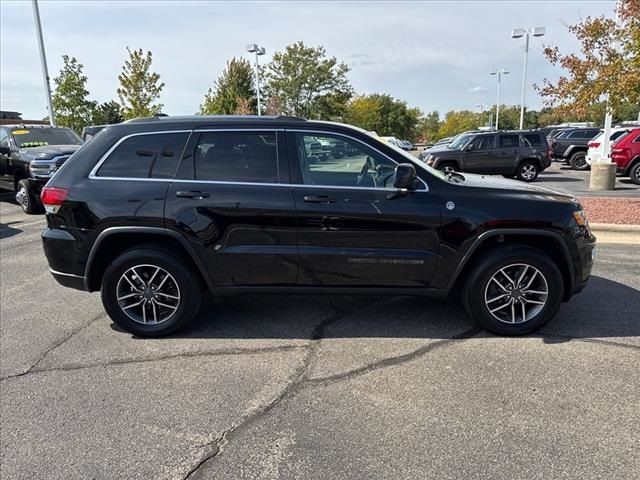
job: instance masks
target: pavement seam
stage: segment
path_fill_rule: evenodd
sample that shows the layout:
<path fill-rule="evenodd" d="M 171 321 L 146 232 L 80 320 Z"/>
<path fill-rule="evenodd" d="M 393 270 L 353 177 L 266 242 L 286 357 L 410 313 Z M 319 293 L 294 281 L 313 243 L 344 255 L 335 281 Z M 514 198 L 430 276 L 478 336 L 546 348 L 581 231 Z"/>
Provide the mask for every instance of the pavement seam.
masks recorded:
<path fill-rule="evenodd" d="M 0 381 L 21 376 L 28 374 L 44 373 L 64 371 L 73 371 L 94 368 L 124 365 L 142 363 L 150 363 L 158 361 L 189 358 L 194 358 L 210 356 L 250 355 L 283 351 L 289 351 L 307 348 L 305 345 L 286 345 L 275 347 L 223 349 L 167 355 L 156 357 L 139 358 L 115 360 L 101 363 L 80 364 L 38 369 L 33 367 L 30 371 L 16 375 L 2 378 Z"/>

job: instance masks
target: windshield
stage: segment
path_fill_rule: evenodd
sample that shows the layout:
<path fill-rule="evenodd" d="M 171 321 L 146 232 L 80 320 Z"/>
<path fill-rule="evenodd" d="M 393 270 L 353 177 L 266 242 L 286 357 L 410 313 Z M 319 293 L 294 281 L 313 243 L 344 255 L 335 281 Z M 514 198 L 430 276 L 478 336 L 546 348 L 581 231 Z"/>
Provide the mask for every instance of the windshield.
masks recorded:
<path fill-rule="evenodd" d="M 459 150 L 460 149 L 472 138 L 472 134 L 461 134 L 454 138 L 454 139 L 448 146 L 449 149 Z"/>
<path fill-rule="evenodd" d="M 51 145 L 81 145 L 82 141 L 79 136 L 69 129 L 65 128 L 24 128 L 20 129 L 15 129 L 11 132 L 14 140 L 18 148 L 28 148 Z"/>

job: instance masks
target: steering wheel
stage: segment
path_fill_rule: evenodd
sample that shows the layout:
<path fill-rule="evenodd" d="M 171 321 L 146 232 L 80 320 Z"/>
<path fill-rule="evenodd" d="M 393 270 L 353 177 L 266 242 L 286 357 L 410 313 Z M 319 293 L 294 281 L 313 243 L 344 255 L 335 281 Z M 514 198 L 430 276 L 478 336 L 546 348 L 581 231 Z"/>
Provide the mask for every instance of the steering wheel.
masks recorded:
<path fill-rule="evenodd" d="M 367 156 L 362 168 L 357 178 L 356 186 L 360 186 L 363 180 L 370 170 L 375 170 L 374 160 L 369 156 Z M 373 176 L 374 187 L 376 182 Z"/>

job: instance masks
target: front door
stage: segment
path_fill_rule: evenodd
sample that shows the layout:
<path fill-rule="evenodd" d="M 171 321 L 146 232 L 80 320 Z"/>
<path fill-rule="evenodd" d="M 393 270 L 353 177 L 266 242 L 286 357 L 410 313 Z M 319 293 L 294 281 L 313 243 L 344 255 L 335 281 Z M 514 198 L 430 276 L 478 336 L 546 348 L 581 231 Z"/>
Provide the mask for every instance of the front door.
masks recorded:
<path fill-rule="evenodd" d="M 437 262 L 439 244 L 437 233 L 440 223 L 440 208 L 423 181 L 417 191 L 393 198 L 393 176 L 397 162 L 361 140 L 333 133 L 292 131 L 287 134 L 291 162 L 293 190 L 298 221 L 298 242 L 300 261 L 298 284 L 303 285 L 369 287 L 428 287 Z M 316 147 L 318 143 L 328 146 L 319 154 Z"/>
<path fill-rule="evenodd" d="M 493 166 L 496 160 L 495 135 L 492 134 L 488 135 L 481 135 L 477 137 L 470 143 L 465 152 L 463 172 L 483 174 L 492 173 Z"/>
<path fill-rule="evenodd" d="M 517 167 L 516 162 L 520 152 L 520 139 L 518 134 L 500 134 L 499 139 L 494 170 L 490 173 L 513 174 Z"/>
<path fill-rule="evenodd" d="M 171 185 L 167 194 L 165 215 L 168 228 L 178 230 L 187 237 L 205 263 L 215 286 L 274 286 L 295 284 L 298 270 L 294 203 L 291 190 L 282 132 L 267 129 L 253 130 L 219 130 L 194 131 L 185 150 L 176 179 Z"/>

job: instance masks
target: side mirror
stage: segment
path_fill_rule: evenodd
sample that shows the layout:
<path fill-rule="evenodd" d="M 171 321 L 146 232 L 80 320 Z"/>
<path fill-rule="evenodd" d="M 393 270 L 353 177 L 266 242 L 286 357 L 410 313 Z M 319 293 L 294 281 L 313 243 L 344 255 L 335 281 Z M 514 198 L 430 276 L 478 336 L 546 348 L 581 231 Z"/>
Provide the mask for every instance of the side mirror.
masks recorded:
<path fill-rule="evenodd" d="M 0 147 L 0 155 L 7 155 L 7 156 L 11 154 L 11 149 L 8 147 Z"/>
<path fill-rule="evenodd" d="M 410 164 L 406 163 L 402 163 L 397 166 L 395 170 L 395 178 L 394 187 L 398 189 L 409 190 L 414 190 L 416 187 L 416 170 L 414 166 Z"/>

